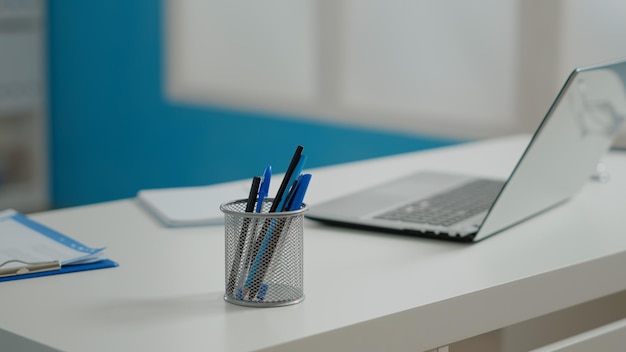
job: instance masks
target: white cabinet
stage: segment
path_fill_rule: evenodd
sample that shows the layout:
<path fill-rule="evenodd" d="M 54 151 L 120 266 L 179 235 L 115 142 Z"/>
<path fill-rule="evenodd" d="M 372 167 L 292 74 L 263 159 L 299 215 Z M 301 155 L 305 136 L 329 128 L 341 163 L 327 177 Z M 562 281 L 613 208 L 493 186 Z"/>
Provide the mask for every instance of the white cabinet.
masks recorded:
<path fill-rule="evenodd" d="M 624 347 L 626 343 L 626 318 L 597 328 L 596 328 L 546 346 L 534 350 L 531 352 L 575 352 L 598 351 L 608 352 L 615 351 L 615 352 L 624 351 Z"/>
<path fill-rule="evenodd" d="M 46 209 L 49 202 L 48 191 L 46 94 L 45 65 L 45 3 L 40 0 L 0 0 L 0 209 L 13 208 L 23 212 L 28 212 Z"/>

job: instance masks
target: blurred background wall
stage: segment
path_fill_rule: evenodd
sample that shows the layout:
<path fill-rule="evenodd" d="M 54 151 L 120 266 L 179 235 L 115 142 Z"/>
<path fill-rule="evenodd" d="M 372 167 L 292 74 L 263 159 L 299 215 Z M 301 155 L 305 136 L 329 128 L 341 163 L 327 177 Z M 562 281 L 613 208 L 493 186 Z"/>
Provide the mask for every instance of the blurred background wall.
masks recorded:
<path fill-rule="evenodd" d="M 282 173 L 297 143 L 306 146 L 309 168 L 453 144 L 459 142 L 534 130 L 572 68 L 626 56 L 626 2 L 614 0 L 587 1 L 493 0 L 443 2 L 431 0 L 268 0 L 261 2 L 194 0 L 80 1 L 0 0 L 0 208 L 12 207 L 25 211 L 71 206 L 130 197 L 145 188 L 204 185 L 259 175 L 268 163 Z"/>
<path fill-rule="evenodd" d="M 168 26 L 167 5 L 158 1 L 144 0 L 140 1 L 49 1 L 49 50 L 51 137 L 51 186 L 53 206 L 60 207 L 134 196 L 139 189 L 165 187 L 202 185 L 252 177 L 261 173 L 267 164 L 272 164 L 276 172 L 284 172 L 297 144 L 303 144 L 309 157 L 308 167 L 312 167 L 449 144 L 453 139 L 385 131 L 343 124 L 338 125 L 305 118 L 295 120 L 293 114 L 277 111 L 247 109 L 220 104 L 192 104 L 169 99 L 167 95 L 166 69 Z M 270 89 L 273 83 L 270 76 L 264 83 Z M 211 46 L 212 39 L 197 44 Z M 228 41 L 230 36 L 226 35 L 219 40 Z"/>

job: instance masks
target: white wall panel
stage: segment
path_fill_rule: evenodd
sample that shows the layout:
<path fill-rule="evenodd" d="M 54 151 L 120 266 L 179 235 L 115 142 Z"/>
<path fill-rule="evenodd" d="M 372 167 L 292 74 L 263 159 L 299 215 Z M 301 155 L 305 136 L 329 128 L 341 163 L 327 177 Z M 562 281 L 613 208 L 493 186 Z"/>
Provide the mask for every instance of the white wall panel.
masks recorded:
<path fill-rule="evenodd" d="M 316 61 L 314 9 L 310 0 L 269 0 L 257 2 L 213 0 L 177 0 L 169 3 L 169 59 L 174 67 L 169 72 L 174 95 L 188 94 L 229 99 L 255 101 L 267 100 L 293 102 L 309 102 L 316 97 Z"/>
<path fill-rule="evenodd" d="M 512 121 L 515 117 L 512 113 L 515 106 L 516 42 L 518 27 L 515 2 L 493 0 L 489 1 L 469 2 L 393 0 L 389 1 L 356 0 L 348 2 L 346 40 L 345 84 L 344 95 L 346 102 L 352 107 L 382 111 L 407 113 L 423 119 L 443 119 L 448 121 L 471 120 L 480 123 L 490 122 L 503 123 Z"/>

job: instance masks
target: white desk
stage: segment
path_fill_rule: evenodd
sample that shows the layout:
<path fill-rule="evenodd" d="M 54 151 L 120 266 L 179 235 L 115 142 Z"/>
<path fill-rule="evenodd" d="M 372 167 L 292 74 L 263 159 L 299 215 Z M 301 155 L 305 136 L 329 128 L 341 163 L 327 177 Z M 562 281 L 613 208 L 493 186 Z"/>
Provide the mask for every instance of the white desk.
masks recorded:
<path fill-rule="evenodd" d="M 238 351 L 262 349 L 289 351 L 353 350 L 357 351 L 426 350 L 501 328 L 574 305 L 626 290 L 626 227 L 623 222 L 626 203 L 626 154 L 612 153 L 604 158 L 613 178 L 608 184 L 589 183 L 575 199 L 560 207 L 477 244 L 464 244 L 330 227 L 308 220 L 305 224 L 305 302 L 293 306 L 267 309 L 239 307 L 224 302 L 224 252 L 223 227 L 164 228 L 132 199 L 33 214 L 32 218 L 92 246 L 106 246 L 108 257 L 121 263 L 118 268 L 0 283 L 0 345 L 27 345 L 29 350 L 48 350 L 42 345 L 66 351 Z M 314 175 L 307 199 L 309 205 L 423 168 L 468 172 L 505 178 L 524 148 L 529 137 L 521 136 L 312 170 Z"/>

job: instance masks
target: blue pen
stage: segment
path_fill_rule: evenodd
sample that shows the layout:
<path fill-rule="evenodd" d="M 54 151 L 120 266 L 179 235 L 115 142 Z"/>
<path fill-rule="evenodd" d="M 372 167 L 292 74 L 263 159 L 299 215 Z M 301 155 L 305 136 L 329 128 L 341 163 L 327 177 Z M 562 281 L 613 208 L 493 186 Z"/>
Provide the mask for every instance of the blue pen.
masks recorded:
<path fill-rule="evenodd" d="M 263 176 L 262 182 L 258 193 L 258 198 L 255 211 L 258 213 L 261 212 L 263 203 L 269 192 L 272 170 L 271 172 L 271 167 L 272 166 L 268 165 L 265 170 Z"/>
<path fill-rule="evenodd" d="M 289 211 L 290 205 L 292 202 L 293 198 L 299 187 L 299 183 L 301 175 L 294 181 L 294 182 L 286 197 L 285 201 L 281 210 L 282 211 Z"/>
<path fill-rule="evenodd" d="M 302 206 L 305 195 L 311 178 L 311 174 L 303 174 L 298 178 L 293 195 L 286 206 L 287 211 L 294 211 L 300 209 Z"/>
<path fill-rule="evenodd" d="M 256 296 L 262 279 L 264 275 L 278 240 L 275 237 L 274 230 L 276 219 L 274 219 L 271 223 L 264 237 L 260 247 L 252 264 L 244 287 L 250 291 L 250 299 Z M 284 177 L 288 177 L 286 189 L 290 189 L 293 185 L 296 179 L 304 167 L 307 159 L 306 155 L 301 154 L 296 164 L 291 173 L 288 172 Z M 287 196 L 283 193 L 280 199 L 274 199 L 275 204 L 274 205 L 278 211 L 282 210 L 286 200 Z M 259 266 L 261 273 L 257 279 L 257 277 Z"/>

